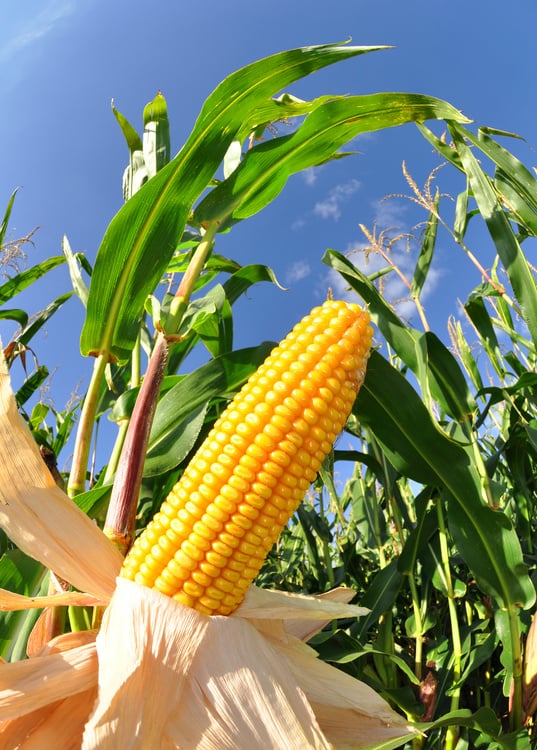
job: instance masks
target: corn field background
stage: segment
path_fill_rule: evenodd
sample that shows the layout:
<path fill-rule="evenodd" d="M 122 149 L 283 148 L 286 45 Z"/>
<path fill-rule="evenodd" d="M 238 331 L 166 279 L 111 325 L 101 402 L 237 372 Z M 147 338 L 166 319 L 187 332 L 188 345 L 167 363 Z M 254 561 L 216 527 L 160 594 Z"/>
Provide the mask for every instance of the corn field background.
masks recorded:
<path fill-rule="evenodd" d="M 421 189 L 407 173 L 410 197 L 423 210 L 423 229 L 414 273 L 406 276 L 392 259 L 393 238 L 384 227 L 365 231 L 370 252 L 384 259 L 380 270 L 367 274 L 354 257 L 328 247 L 321 261 L 345 281 L 350 299 L 367 304 L 375 327 L 375 346 L 364 383 L 345 431 L 305 499 L 268 558 L 257 582 L 264 587 L 319 594 L 341 584 L 353 588 L 356 602 L 371 610 L 365 618 L 333 623 L 310 642 L 323 659 L 368 683 L 425 732 L 414 748 L 531 748 L 537 701 L 537 648 L 534 631 L 536 556 L 537 373 L 537 288 L 532 260 L 537 234 L 537 183 L 531 166 L 524 165 L 510 150 L 517 136 L 470 123 L 449 103 L 414 93 L 389 93 L 299 100 L 281 91 L 313 71 L 374 49 L 339 45 L 284 52 L 256 62 L 226 78 L 207 99 L 186 143 L 172 159 L 165 98 L 159 94 L 146 108 L 142 136 L 117 109 L 113 111 L 129 148 L 130 162 L 124 177 L 124 205 L 107 229 L 93 267 L 83 253 L 73 253 L 66 237 L 62 254 L 25 266 L 21 253 L 30 236 L 14 242 L 7 231 L 16 193 L 9 199 L 0 228 L 4 280 L 0 285 L 0 319 L 16 321 L 19 330 L 3 347 L 9 366 L 26 372 L 15 398 L 50 467 L 80 508 L 102 525 L 122 471 L 121 452 L 158 329 L 168 337 L 170 351 L 150 429 L 137 445 L 142 462 L 136 530 L 141 530 L 159 507 L 223 407 L 272 348 L 269 341 L 245 350 L 233 348 L 233 304 L 255 284 L 278 281 L 262 257 L 243 267 L 219 252 L 219 236 L 263 209 L 283 191 L 290 175 L 340 157 L 340 150 L 357 135 L 413 122 L 423 137 L 423 150 L 435 150 L 446 165 Z M 32 349 L 33 338 L 74 294 L 87 309 L 79 343 L 82 353 L 93 357 L 93 376 L 85 396 L 61 412 L 38 396 L 54 365 L 43 348 Z M 450 340 L 430 328 L 420 298 L 432 265 L 439 232 L 448 233 L 458 250 L 457 263 L 476 267 L 482 280 L 446 322 Z M 0 534 L 0 586 L 30 596 L 47 590 L 49 573 Z M 42 310 L 19 310 L 16 297 L 61 264 L 68 264 L 72 286 Z M 21 660 L 39 611 L 0 613 L 0 657 Z M 420 328 L 410 327 L 383 295 L 383 284 L 391 274 L 400 274 L 419 313 Z M 90 460 L 105 419 L 117 424 L 117 437 L 103 466 Z M 489 265 L 490 250 L 466 244 L 476 222 L 485 226 L 496 259 Z M 80 607 L 63 612 L 63 629 L 86 628 L 92 617 Z M 456 172 L 461 190 L 452 202 L 441 191 L 445 171 Z M 190 371 L 189 353 L 202 349 L 205 363 Z M 69 476 L 57 469 L 74 443 Z M 283 120 L 289 126 L 283 136 L 273 126 Z"/>

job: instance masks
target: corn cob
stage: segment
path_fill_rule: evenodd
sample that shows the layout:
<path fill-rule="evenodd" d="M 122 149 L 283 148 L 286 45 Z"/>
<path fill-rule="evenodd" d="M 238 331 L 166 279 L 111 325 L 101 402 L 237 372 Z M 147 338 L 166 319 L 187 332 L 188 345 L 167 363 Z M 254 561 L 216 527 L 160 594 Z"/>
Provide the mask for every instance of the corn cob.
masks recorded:
<path fill-rule="evenodd" d="M 270 355 L 244 386 L 221 416 L 156 515 L 133 545 L 124 561 L 121 576 L 156 589 L 205 614 L 228 615 L 238 607 L 280 533 L 301 501 L 347 419 L 364 376 L 372 335 L 368 314 L 355 304 L 329 300 L 305 317 Z"/>

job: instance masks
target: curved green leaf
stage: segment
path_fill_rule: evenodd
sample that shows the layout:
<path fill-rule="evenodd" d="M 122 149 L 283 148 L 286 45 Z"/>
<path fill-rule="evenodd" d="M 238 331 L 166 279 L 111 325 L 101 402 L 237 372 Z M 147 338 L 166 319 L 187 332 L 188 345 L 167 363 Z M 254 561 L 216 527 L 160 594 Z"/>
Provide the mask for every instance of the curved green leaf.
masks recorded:
<path fill-rule="evenodd" d="M 16 549 L 9 551 L 0 558 L 0 587 L 27 596 L 36 596 L 40 592 L 44 582 L 48 583 L 48 571 L 38 562 Z M 13 660 L 26 658 L 26 640 L 33 625 L 39 614 L 39 610 L 31 611 L 18 610 L 20 611 L 0 611 L 0 657 Z"/>
<path fill-rule="evenodd" d="M 327 101 L 314 109 L 294 133 L 264 142 L 249 151 L 237 169 L 205 198 L 196 209 L 195 218 L 198 223 L 225 219 L 236 220 L 244 219 L 261 210 L 280 193 L 290 175 L 306 168 L 324 163 L 336 153 L 338 149 L 357 135 L 414 121 L 422 121 L 433 118 L 469 121 L 449 104 L 435 98 L 416 94 L 398 93 L 380 93 L 376 94 L 339 98 Z"/>
<path fill-rule="evenodd" d="M 142 140 L 134 127 L 130 123 L 124 115 L 117 110 L 113 101 L 111 104 L 112 111 L 120 127 L 128 146 L 130 153 L 143 150 Z"/>
<path fill-rule="evenodd" d="M 28 320 L 28 314 L 24 310 L 18 309 L 7 309 L 3 310 L 0 310 L 0 319 L 14 320 L 19 323 L 20 326 L 23 327 L 27 324 Z"/>
<path fill-rule="evenodd" d="M 440 192 L 437 190 L 434 201 L 434 211 L 431 211 L 427 220 L 426 228 L 417 261 L 410 289 L 411 295 L 415 298 L 419 298 L 421 294 L 426 281 L 430 266 L 433 258 L 436 241 L 438 225 L 438 214 L 440 198 Z"/>
<path fill-rule="evenodd" d="M 360 599 L 360 605 L 367 608 L 371 611 L 365 616 L 359 619 L 352 629 L 353 635 L 359 640 L 363 642 L 371 626 L 375 624 L 384 613 L 391 609 L 401 588 L 403 577 L 397 566 L 397 560 L 392 560 L 388 565 L 378 571 L 364 594 Z"/>
<path fill-rule="evenodd" d="M 258 61 L 232 74 L 224 80 L 206 100 L 189 138 L 176 157 L 141 188 L 113 218 L 105 234 L 97 255 L 88 298 L 87 315 L 81 335 L 81 350 L 84 355 L 102 353 L 121 362 L 127 359 L 135 343 L 146 297 L 151 293 L 160 279 L 182 235 L 188 215 L 194 202 L 209 183 L 223 159 L 230 144 L 241 130 L 259 125 L 259 109 L 282 88 L 313 72 L 336 62 L 380 48 L 337 45 L 322 45 L 286 51 Z"/>
<path fill-rule="evenodd" d="M 439 430 L 418 395 L 397 369 L 392 367 L 380 354 L 373 352 L 368 365 L 366 377 L 353 410 L 355 414 L 375 435 L 393 466 L 403 474 L 422 483 L 437 486 L 447 497 L 450 529 L 461 554 L 468 564 L 483 590 L 495 599 L 501 607 L 531 606 L 535 599 L 535 591 L 524 565 L 519 540 L 509 520 L 503 513 L 494 511 L 483 503 L 478 472 L 473 466 L 468 452 Z"/>
<path fill-rule="evenodd" d="M 537 345 L 537 287 L 528 263 L 489 178 L 481 168 L 478 161 L 466 143 L 465 138 L 470 139 L 471 133 L 457 123 L 450 123 L 449 127 L 453 137 L 454 143 L 470 182 L 474 197 L 496 247 L 498 253 L 507 273 L 515 295 L 520 305 L 525 322 L 535 345 Z"/>
<path fill-rule="evenodd" d="M 15 398 L 18 408 L 21 408 L 49 376 L 49 370 L 44 366 L 40 366 L 34 373 L 26 378 L 21 387 L 16 391 Z"/>
<path fill-rule="evenodd" d="M 53 256 L 43 262 L 21 272 L 0 286 L 0 306 L 4 304 L 51 270 L 66 262 L 65 256 Z"/>
<path fill-rule="evenodd" d="M 73 294 L 73 292 L 69 292 L 63 295 L 62 295 L 48 305 L 48 306 L 32 317 L 31 321 L 15 338 L 16 341 L 26 345 L 41 328 L 50 318 Z"/>
<path fill-rule="evenodd" d="M 7 229 L 13 206 L 16 195 L 18 191 L 16 188 L 13 192 L 10 197 L 1 223 L 0 224 L 0 246 L 2 246 Z"/>
<path fill-rule="evenodd" d="M 174 430 L 168 432 L 160 438 L 158 442 L 154 443 L 154 447 L 149 449 L 145 460 L 143 472 L 144 477 L 156 476 L 172 470 L 182 462 L 191 451 L 201 431 L 208 408 L 208 403 L 204 403 L 193 409 L 181 422 L 177 423 Z"/>

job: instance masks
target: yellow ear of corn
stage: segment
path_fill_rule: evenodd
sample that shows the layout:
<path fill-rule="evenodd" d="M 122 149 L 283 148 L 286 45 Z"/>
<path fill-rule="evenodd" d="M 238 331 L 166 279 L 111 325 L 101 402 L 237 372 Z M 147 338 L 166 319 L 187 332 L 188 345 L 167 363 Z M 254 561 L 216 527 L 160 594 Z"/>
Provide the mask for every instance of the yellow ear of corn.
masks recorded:
<path fill-rule="evenodd" d="M 302 499 L 347 419 L 364 376 L 372 335 L 368 314 L 355 304 L 329 300 L 305 317 L 275 349 L 239 392 L 217 422 L 158 512 L 134 544 L 124 561 L 121 576 L 158 590 L 203 613 L 226 615 L 237 609 L 271 548 Z"/>

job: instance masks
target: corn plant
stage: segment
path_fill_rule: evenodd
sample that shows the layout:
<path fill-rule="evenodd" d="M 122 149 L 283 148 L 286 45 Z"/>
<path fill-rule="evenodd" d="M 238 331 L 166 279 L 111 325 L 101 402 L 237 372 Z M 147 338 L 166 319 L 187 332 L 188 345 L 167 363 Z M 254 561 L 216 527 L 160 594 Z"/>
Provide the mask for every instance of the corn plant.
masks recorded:
<path fill-rule="evenodd" d="M 534 713 L 536 672 L 531 615 L 535 606 L 534 484 L 537 437 L 535 414 L 537 302 L 534 273 L 521 246 L 537 236 L 537 193 L 534 175 L 499 142 L 500 132 L 466 127 L 468 121 L 449 103 L 419 94 L 385 93 L 300 100 L 282 90 L 317 69 L 382 48 L 329 45 L 283 52 L 247 66 L 226 78 L 206 100 L 184 146 L 170 159 L 170 126 L 161 92 L 144 109 L 142 137 L 114 105 L 113 112 L 127 143 L 130 159 L 123 178 L 124 205 L 109 224 L 93 266 L 64 239 L 62 255 L 17 273 L 0 287 L 1 306 L 58 265 L 67 262 L 73 286 L 32 319 L 21 309 L 0 310 L 0 316 L 18 321 L 20 329 L 4 347 L 7 363 L 26 356 L 35 332 L 75 293 L 87 308 L 79 348 L 94 361 L 91 382 L 81 404 L 61 412 L 39 402 L 23 415 L 52 466 L 74 432 L 74 453 L 68 477 L 55 474 L 79 509 L 96 521 L 123 555 L 135 544 L 125 564 L 125 577 L 136 579 L 143 564 L 163 591 L 167 584 L 149 558 L 158 526 L 150 521 L 162 506 L 161 522 L 181 491 L 180 480 L 191 483 L 190 462 L 231 400 L 272 349 L 270 342 L 243 351 L 233 347 L 233 303 L 255 283 L 278 281 L 261 259 L 245 267 L 217 253 L 219 234 L 260 211 L 279 195 L 290 175 L 341 156 L 340 149 L 358 134 L 411 122 L 465 182 L 452 220 L 445 220 L 440 192 L 425 202 L 429 213 L 413 278 L 406 284 L 420 314 L 423 331 L 405 324 L 382 294 L 379 282 L 386 273 L 401 273 L 386 254 L 387 269 L 370 277 L 343 254 L 328 248 L 323 260 L 367 306 L 380 348 L 370 355 L 365 381 L 344 427 L 355 448 L 324 450 L 301 484 L 314 483 L 276 542 L 264 546 L 265 565 L 246 566 L 261 586 L 319 595 L 344 584 L 369 613 L 327 626 L 310 639 L 322 660 L 367 683 L 420 731 L 409 740 L 413 747 L 529 747 Z M 473 343 L 459 319 L 450 320 L 450 347 L 429 329 L 420 299 L 433 259 L 440 226 L 485 275 L 463 307 Z M 5 534 L 1 539 L 0 586 L 27 596 L 51 593 L 53 584 L 47 569 Z M 30 638 L 35 647 L 37 612 L 20 610 L 0 615 L 0 655 L 11 662 L 24 658 Z M 72 605 L 48 618 L 43 639 L 99 627 L 101 608 Z M 488 272 L 466 243 L 467 226 L 483 219 L 498 259 Z M 93 466 L 90 457 L 104 415 L 117 424 L 117 437 L 103 466 Z M 22 411 L 48 372 L 39 364 L 15 395 Z M 208 361 L 187 372 L 188 354 L 203 345 Z M 423 123 L 441 119 L 452 138 L 449 145 Z M 0 235 L 2 241 L 15 196 L 11 196 Z M 392 737 L 376 747 L 395 747 L 406 740 Z M 286 121 L 286 133 L 280 136 L 272 124 Z M 336 480 L 341 471 L 347 479 L 341 491 Z"/>

